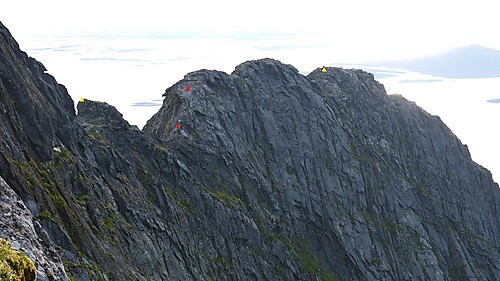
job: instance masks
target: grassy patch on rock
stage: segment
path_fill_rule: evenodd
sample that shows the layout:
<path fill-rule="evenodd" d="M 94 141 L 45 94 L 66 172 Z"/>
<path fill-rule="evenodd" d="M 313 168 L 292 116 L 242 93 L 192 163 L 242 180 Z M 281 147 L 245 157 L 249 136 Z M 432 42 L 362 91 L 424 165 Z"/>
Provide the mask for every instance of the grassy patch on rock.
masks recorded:
<path fill-rule="evenodd" d="M 319 258 L 317 258 L 311 248 L 310 244 L 306 241 L 300 238 L 296 237 L 293 242 L 294 251 L 292 255 L 294 259 L 299 261 L 303 266 L 306 272 L 312 273 L 317 276 L 323 281 L 335 281 L 339 279 L 332 275 L 332 274 L 322 262 Z"/>
<path fill-rule="evenodd" d="M 0 239 L 0 280 L 5 281 L 20 281 L 24 280 L 29 281 L 36 279 L 36 268 L 33 262 L 22 253 L 23 252 L 13 250 L 7 241 L 1 238 Z"/>

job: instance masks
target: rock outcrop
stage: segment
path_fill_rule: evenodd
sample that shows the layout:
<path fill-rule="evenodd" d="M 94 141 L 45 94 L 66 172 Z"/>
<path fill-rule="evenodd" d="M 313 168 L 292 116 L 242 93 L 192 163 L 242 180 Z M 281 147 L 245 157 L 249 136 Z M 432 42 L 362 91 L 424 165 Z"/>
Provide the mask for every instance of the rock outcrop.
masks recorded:
<path fill-rule="evenodd" d="M 18 251 L 22 251 L 34 264 L 37 269 L 37 280 L 63 280 L 68 279 L 61 260 L 56 250 L 53 245 L 49 240 L 46 233 L 40 224 L 32 215 L 23 202 L 17 195 L 5 182 L 1 177 L 0 180 L 0 210 L 2 215 L 0 217 L 0 237 L 8 241 L 13 250 Z"/>
<path fill-rule="evenodd" d="M 238 66 L 232 74 L 205 70 L 193 72 L 166 90 L 162 108 L 150 120 L 142 131 L 128 123 L 115 108 L 107 104 L 88 100 L 78 104 L 78 116 L 64 88 L 45 72 L 42 65 L 22 52 L 4 27 L 0 25 L 0 132 L 0 174 L 29 209 L 26 219 L 41 227 L 29 236 L 33 249 L 56 249 L 53 256 L 62 260 L 68 276 L 81 280 L 340 280 L 500 280 L 500 190 L 488 171 L 471 160 L 468 150 L 441 121 L 400 96 L 389 96 L 371 74 L 358 70 L 327 68 L 327 73 L 317 69 L 306 77 L 291 66 L 269 59 L 246 62 Z M 59 265 L 59 274 L 55 279 L 64 279 L 65 274 Z M 42 242 L 34 243 L 44 233 Z"/>

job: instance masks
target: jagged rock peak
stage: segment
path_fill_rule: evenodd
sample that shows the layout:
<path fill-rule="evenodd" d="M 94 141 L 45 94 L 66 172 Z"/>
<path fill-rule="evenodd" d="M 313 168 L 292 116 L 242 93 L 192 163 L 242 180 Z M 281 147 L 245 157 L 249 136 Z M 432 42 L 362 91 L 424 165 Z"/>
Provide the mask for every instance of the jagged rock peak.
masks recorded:
<path fill-rule="evenodd" d="M 239 76 L 256 75 L 262 76 L 263 75 L 268 75 L 283 76 L 293 74 L 299 74 L 298 70 L 293 66 L 288 64 L 284 64 L 277 60 L 269 58 L 255 60 L 247 61 L 242 63 L 236 67 L 232 74 Z"/>
<path fill-rule="evenodd" d="M 303 98 L 313 99 L 320 104 L 327 104 L 322 99 L 332 93 L 344 95 L 344 99 L 367 99 L 366 94 L 372 94 L 377 96 L 371 98 L 375 104 L 364 103 L 368 107 L 383 105 L 386 94 L 382 85 L 375 80 L 372 74 L 359 70 L 351 70 L 333 67 L 328 67 L 327 73 L 322 73 L 320 67 L 307 76 L 301 75 L 295 67 L 273 59 L 266 58 L 258 60 L 248 61 L 238 65 L 231 74 L 213 70 L 200 70 L 188 74 L 180 81 L 166 90 L 163 106 L 148 122 L 144 128 L 145 131 L 164 139 L 170 139 L 175 135 L 179 133 L 184 136 L 190 135 L 189 131 L 198 130 L 197 134 L 208 135 L 221 126 L 213 123 L 226 120 L 229 115 L 220 113 L 250 110 L 251 106 L 260 106 L 267 108 L 287 106 L 287 102 L 293 97 L 299 100 Z M 182 130 L 175 130 L 175 124 L 181 124 Z M 247 108 L 238 108 L 239 105 Z"/>
<path fill-rule="evenodd" d="M 129 127 L 115 108 L 104 103 L 86 101 L 78 105 L 79 113 L 75 119 L 66 105 L 69 95 L 43 72 L 43 66 L 34 67 L 4 31 L 0 41 L 0 105 L 5 111 L 0 111 L 0 174 L 9 185 L 0 184 L 2 191 L 11 188 L 31 211 L 26 210 L 13 194 L 0 192 L 0 234 L 10 236 L 18 230 L 17 221 L 31 229 L 32 213 L 36 233 L 21 230 L 28 239 L 16 238 L 23 247 L 37 249 L 38 237 L 43 240 L 42 251 L 55 249 L 71 279 L 82 280 L 426 280 L 500 280 L 500 191 L 488 172 L 470 159 L 467 149 L 440 120 L 401 97 L 387 96 L 383 87 L 364 71 L 330 68 L 303 76 L 292 67 L 270 59 L 245 62 L 231 74 L 205 70 L 193 72 L 167 90 L 163 106 L 142 131 Z M 56 260 L 41 269 L 52 268 L 64 277 L 63 265 Z M 9 212 L 22 215 L 13 219 Z"/>
<path fill-rule="evenodd" d="M 127 128 L 131 125 L 123 118 L 123 114 L 118 111 L 115 107 L 104 102 L 94 101 L 86 99 L 84 101 L 77 104 L 78 118 L 84 121 L 89 123 L 118 128 Z"/>

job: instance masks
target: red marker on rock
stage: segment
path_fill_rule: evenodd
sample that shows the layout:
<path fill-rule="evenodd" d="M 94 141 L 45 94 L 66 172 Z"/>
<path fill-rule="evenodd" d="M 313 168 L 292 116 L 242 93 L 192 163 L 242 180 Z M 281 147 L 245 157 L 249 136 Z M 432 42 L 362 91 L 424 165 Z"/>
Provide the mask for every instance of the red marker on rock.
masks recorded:
<path fill-rule="evenodd" d="M 180 129 L 181 127 L 181 125 L 177 123 L 175 126 L 176 129 Z"/>
<path fill-rule="evenodd" d="M 190 91 L 191 87 L 190 89 L 190 86 L 186 86 L 185 90 L 186 88 L 186 91 Z"/>

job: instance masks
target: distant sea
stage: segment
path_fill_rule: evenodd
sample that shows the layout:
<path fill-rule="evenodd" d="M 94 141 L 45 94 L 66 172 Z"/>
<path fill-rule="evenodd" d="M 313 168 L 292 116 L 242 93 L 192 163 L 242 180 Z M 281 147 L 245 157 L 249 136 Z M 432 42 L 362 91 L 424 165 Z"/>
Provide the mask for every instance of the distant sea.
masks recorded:
<path fill-rule="evenodd" d="M 101 33 L 93 34 L 18 37 L 22 49 L 42 62 L 58 82 L 66 86 L 75 103 L 82 97 L 107 102 L 116 107 L 130 123 L 142 128 L 148 120 L 161 106 L 165 89 L 180 80 L 187 73 L 201 69 L 213 69 L 231 73 L 237 65 L 247 60 L 270 57 L 295 66 L 304 75 L 316 68 L 323 66 L 341 66 L 345 68 L 361 68 L 375 74 L 375 78 L 384 84 L 389 94 L 401 94 L 434 115 L 438 115 L 469 148 L 474 160 L 492 171 L 496 181 L 500 183 L 500 131 L 497 126 L 500 115 L 500 89 L 500 78 L 466 79 L 449 79 L 420 74 L 398 69 L 379 68 L 357 64 L 349 65 L 337 65 L 333 62 L 343 60 L 330 53 L 328 45 L 313 36 L 305 39 L 303 35 L 294 34 L 250 33 L 241 34 L 173 33 L 143 33 L 139 34 Z"/>

